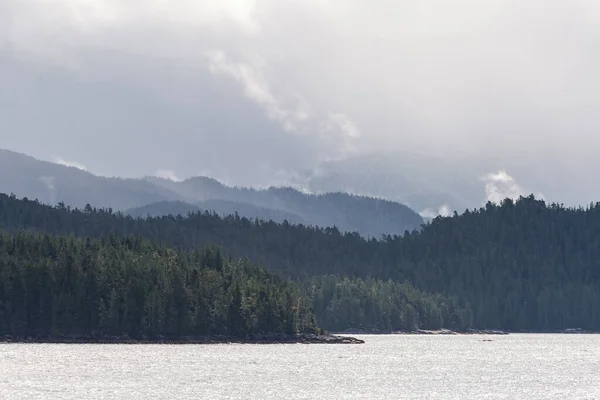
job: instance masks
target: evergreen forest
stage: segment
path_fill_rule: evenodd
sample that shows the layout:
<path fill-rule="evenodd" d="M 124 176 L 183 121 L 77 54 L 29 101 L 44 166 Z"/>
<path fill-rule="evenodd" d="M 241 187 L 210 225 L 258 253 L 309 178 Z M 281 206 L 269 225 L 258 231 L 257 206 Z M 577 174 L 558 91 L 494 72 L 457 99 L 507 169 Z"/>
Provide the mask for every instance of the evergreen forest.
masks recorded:
<path fill-rule="evenodd" d="M 138 239 L 109 237 L 97 239 L 20 232 L 13 235 L 0 234 L 0 335 L 43 338 L 60 336 L 93 337 L 127 336 L 133 338 L 177 338 L 188 336 L 219 334 L 234 336 L 273 333 L 293 335 L 318 332 L 310 306 L 300 295 L 298 286 L 243 260 L 233 262 L 224 258 L 218 249 L 209 247 L 182 252 Z"/>
<path fill-rule="evenodd" d="M 498 329 L 510 331 L 550 331 L 578 328 L 600 331 L 600 203 L 578 208 L 568 208 L 558 204 L 548 204 L 531 196 L 495 204 L 447 217 L 439 217 L 414 232 L 368 240 L 355 233 L 342 233 L 337 229 L 281 223 L 197 212 L 187 215 L 135 218 L 107 209 L 72 209 L 62 204 L 52 208 L 35 201 L 2 195 L 0 199 L 0 227 L 4 232 L 0 252 L 0 330 L 54 329 L 58 331 L 115 332 L 115 328 L 143 335 L 219 332 L 313 332 L 317 327 L 337 331 L 356 329 L 381 332 L 416 329 Z M 213 261 L 201 254 L 216 255 Z"/>

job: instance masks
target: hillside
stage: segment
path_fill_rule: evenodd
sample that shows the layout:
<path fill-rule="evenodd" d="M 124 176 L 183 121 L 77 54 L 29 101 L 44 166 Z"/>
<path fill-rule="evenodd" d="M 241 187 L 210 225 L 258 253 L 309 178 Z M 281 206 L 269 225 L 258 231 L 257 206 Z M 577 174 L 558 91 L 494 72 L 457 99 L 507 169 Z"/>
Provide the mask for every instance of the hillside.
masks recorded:
<path fill-rule="evenodd" d="M 281 222 L 285 221 L 324 227 L 335 227 L 344 232 L 358 232 L 365 236 L 378 238 L 383 234 L 401 234 L 406 230 L 411 231 L 420 227 L 424 220 L 416 213 L 402 204 L 375 198 L 357 196 L 339 192 L 313 195 L 303 193 L 291 188 L 271 188 L 264 190 L 257 190 L 250 188 L 228 187 L 213 179 L 204 177 L 196 177 L 180 182 L 176 182 L 159 178 L 149 178 L 150 181 L 185 198 L 197 201 L 201 209 L 213 210 L 222 215 L 236 211 L 243 216 Z"/>
<path fill-rule="evenodd" d="M 160 202 L 147 205 L 126 210 L 125 214 L 138 218 L 167 216 L 170 215 L 176 216 L 180 215 L 185 217 L 192 213 L 202 212 L 206 211 L 213 212 L 223 217 L 238 214 L 255 220 L 255 218 L 267 221 L 277 221 L 281 222 L 285 220 L 296 224 L 305 223 L 304 219 L 298 215 L 277 210 L 261 207 L 257 207 L 246 203 L 224 200 L 206 200 L 196 204 L 192 204 L 180 201 L 174 202 Z"/>
<path fill-rule="evenodd" d="M 144 180 L 101 177 L 80 169 L 43 161 L 21 154 L 5 150 L 0 150 L 0 192 L 7 193 L 13 193 L 18 196 L 38 200 L 44 203 L 53 205 L 62 202 L 72 207 L 84 208 L 87 203 L 93 203 L 103 207 L 110 207 L 116 210 L 123 210 L 141 205 L 155 202 L 177 200 L 179 196 Z"/>
<path fill-rule="evenodd" d="M 317 329 L 308 304 L 301 299 L 297 286 L 244 262 L 233 263 L 223 259 L 218 249 L 210 248 L 183 253 L 134 239 L 110 240 L 94 240 L 21 233 L 9 236 L 0 232 L 0 336 L 8 335 L 19 338 L 82 337 L 91 339 L 125 335 L 131 338 L 184 338 L 190 335 L 229 335 L 237 337 L 254 334 L 282 334 L 315 333 Z"/>
<path fill-rule="evenodd" d="M 411 209 L 401 204 L 373 198 L 354 196 L 343 193 L 333 193 L 316 196 L 303 193 L 290 188 L 272 188 L 264 190 L 228 187 L 211 178 L 198 177 L 179 182 L 159 178 L 129 179 L 101 177 L 79 169 L 41 161 L 24 155 L 0 149 L 0 192 L 13 193 L 19 197 L 37 199 L 42 203 L 54 205 L 61 202 L 68 206 L 82 209 L 89 203 L 99 207 L 122 211 L 134 216 L 184 215 L 193 209 L 214 211 L 223 216 L 237 213 L 242 216 L 280 222 L 285 221 L 317 226 L 335 226 L 342 231 L 358 232 L 365 236 L 378 238 L 383 234 L 401 234 L 406 230 L 411 231 L 420 227 L 424 220 Z"/>
<path fill-rule="evenodd" d="M 323 328 L 341 330 L 351 327 L 370 330 L 389 331 L 419 328 L 438 329 L 444 326 L 455 329 L 465 329 L 471 325 L 471 311 L 455 298 L 429 294 L 414 288 L 409 284 L 393 284 L 375 279 L 364 280 L 360 278 L 369 274 L 368 260 L 372 257 L 371 250 L 379 243 L 375 240 L 366 241 L 357 234 L 342 234 L 336 229 L 299 226 L 261 221 L 254 222 L 238 216 L 221 217 L 207 212 L 193 214 L 186 218 L 172 216 L 143 219 L 137 219 L 107 210 L 98 210 L 88 206 L 83 210 L 69 209 L 62 205 L 52 207 L 33 201 L 0 195 L 0 230 L 17 233 L 24 229 L 56 235 L 74 234 L 79 237 L 130 238 L 144 237 L 154 242 L 185 249 L 191 249 L 208 244 L 219 244 L 225 254 L 236 259 L 249 257 L 253 261 L 287 277 L 294 277 L 303 286 L 304 296 L 312 301 L 317 319 Z M 362 247 L 363 258 L 355 258 Z"/>
<path fill-rule="evenodd" d="M 332 228 L 322 229 L 269 222 L 255 222 L 239 217 L 222 218 L 211 214 L 195 214 L 186 219 L 167 217 L 138 220 L 91 209 L 82 212 L 49 207 L 4 196 L 0 198 L 0 227 L 13 231 L 26 228 L 96 237 L 110 232 L 120 236 L 133 234 L 187 248 L 207 243 L 221 245 L 226 253 L 235 257 L 246 256 L 265 267 L 302 282 L 314 296 L 316 316 L 343 315 L 349 328 L 357 320 L 367 325 L 373 303 L 369 298 L 373 293 L 389 291 L 381 283 L 390 279 L 399 283 L 406 282 L 416 289 L 418 299 L 431 292 L 431 301 L 419 300 L 413 307 L 420 321 L 427 320 L 424 304 L 430 304 L 434 314 L 440 313 L 440 322 L 445 325 L 454 318 L 456 325 L 509 330 L 543 331 L 571 328 L 600 329 L 600 263 L 600 203 L 577 209 L 547 204 L 530 196 L 515 202 L 506 199 L 501 206 L 488 203 L 486 207 L 449 218 L 437 218 L 423 229 L 405 236 L 388 237 L 383 240 L 366 240 L 355 234 L 343 234 Z M 311 280 L 322 275 L 334 275 L 334 284 Z M 350 280 L 342 286 L 337 285 L 346 279 Z M 317 298 L 323 299 L 324 305 L 319 305 Z"/>

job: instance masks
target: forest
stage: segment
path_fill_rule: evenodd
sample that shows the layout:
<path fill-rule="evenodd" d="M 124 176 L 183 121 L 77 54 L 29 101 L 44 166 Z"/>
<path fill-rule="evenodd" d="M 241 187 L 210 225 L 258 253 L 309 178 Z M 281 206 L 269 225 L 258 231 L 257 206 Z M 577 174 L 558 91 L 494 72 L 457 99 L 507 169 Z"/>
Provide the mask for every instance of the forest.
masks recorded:
<path fill-rule="evenodd" d="M 184 336 L 223 334 L 234 336 L 276 333 L 292 335 L 318 332 L 310 305 L 300 296 L 299 287 L 245 261 L 233 262 L 224 258 L 218 249 L 209 247 L 182 252 L 146 242 L 140 239 L 116 238 L 87 239 L 21 232 L 14 235 L 0 234 L 0 336 L 43 338 L 65 336 L 99 337 L 122 336 L 133 338 L 176 338 Z"/>
<path fill-rule="evenodd" d="M 387 333 L 385 332 L 408 331 L 417 329 L 436 330 L 444 328 L 459 331 L 464 331 L 472 326 L 472 311 L 455 297 L 448 297 L 437 294 L 433 295 L 419 291 L 406 282 L 402 283 L 372 279 L 349 278 L 331 275 L 312 278 L 302 284 L 312 301 L 315 313 L 321 326 L 334 331 L 355 330 Z"/>
<path fill-rule="evenodd" d="M 187 216 L 168 216 L 144 219 L 128 217 L 108 209 L 96 209 L 90 206 L 80 211 L 61 205 L 52 208 L 34 201 L 3 195 L 0 199 L 0 228 L 12 235 L 24 230 L 52 235 L 72 235 L 82 238 L 140 238 L 184 252 L 209 244 L 218 246 L 227 259 L 248 259 L 285 279 L 296 281 L 304 297 L 308 297 L 320 327 L 332 330 L 355 329 L 389 331 L 404 329 L 445 327 L 458 330 L 472 328 L 517 331 L 548 331 L 576 328 L 600 330 L 600 203 L 578 208 L 568 208 L 558 204 L 548 204 L 531 196 L 502 202 L 448 217 L 439 217 L 418 230 L 395 236 L 384 235 L 379 239 L 366 239 L 355 233 L 342 233 L 334 227 L 324 228 L 246 219 L 235 215 L 224 218 L 210 213 L 193 213 Z"/>

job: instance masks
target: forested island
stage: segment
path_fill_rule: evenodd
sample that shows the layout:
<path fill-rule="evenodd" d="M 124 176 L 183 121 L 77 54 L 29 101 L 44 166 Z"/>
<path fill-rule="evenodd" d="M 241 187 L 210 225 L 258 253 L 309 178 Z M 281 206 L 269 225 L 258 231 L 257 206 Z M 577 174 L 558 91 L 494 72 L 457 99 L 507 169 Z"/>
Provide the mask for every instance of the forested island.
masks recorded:
<path fill-rule="evenodd" d="M 321 330 L 379 332 L 451 329 L 462 333 L 477 329 L 529 332 L 561 331 L 567 329 L 600 330 L 600 264 L 600 204 L 574 209 L 528 197 L 515 201 L 509 200 L 446 218 L 439 217 L 419 230 L 370 240 L 353 233 L 341 234 L 337 229 L 250 220 L 236 215 L 224 218 L 210 213 L 135 219 L 107 209 L 71 209 L 63 205 L 53 207 L 3 194 L 0 198 L 0 229 L 4 231 L 0 240 L 0 336 L 117 335 L 124 333 L 132 337 L 173 337 L 212 335 L 317 335 Z"/>

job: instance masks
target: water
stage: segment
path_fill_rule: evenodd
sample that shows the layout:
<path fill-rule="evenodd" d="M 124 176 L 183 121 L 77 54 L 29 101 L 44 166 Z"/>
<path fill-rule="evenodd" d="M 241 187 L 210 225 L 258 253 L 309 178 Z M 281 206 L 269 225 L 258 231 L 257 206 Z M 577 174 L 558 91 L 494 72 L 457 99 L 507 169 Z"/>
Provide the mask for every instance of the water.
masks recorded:
<path fill-rule="evenodd" d="M 0 399 L 20 400 L 51 399 L 267 399 L 600 399 L 600 335 L 515 335 L 504 336 L 360 336 L 367 342 L 363 345 L 7 345 L 0 345 Z"/>

